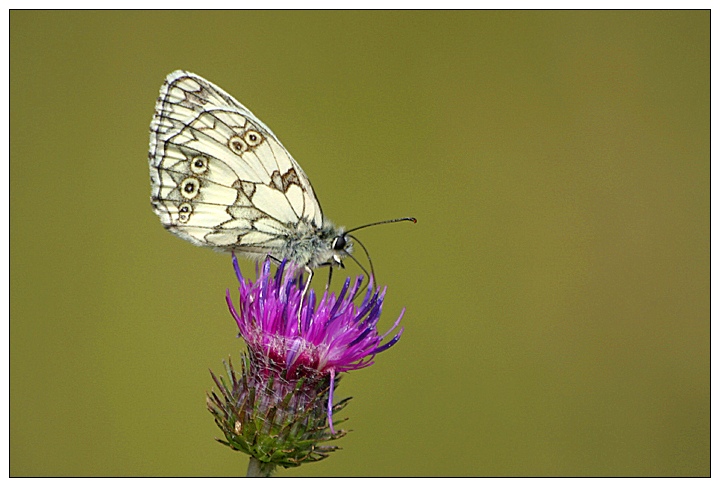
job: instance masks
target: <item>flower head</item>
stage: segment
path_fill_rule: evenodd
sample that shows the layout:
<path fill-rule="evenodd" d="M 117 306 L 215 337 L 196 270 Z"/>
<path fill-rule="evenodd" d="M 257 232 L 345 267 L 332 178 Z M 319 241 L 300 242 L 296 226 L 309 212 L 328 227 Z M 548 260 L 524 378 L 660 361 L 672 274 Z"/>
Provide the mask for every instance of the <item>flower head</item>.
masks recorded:
<path fill-rule="evenodd" d="M 224 401 L 213 393 L 209 398 L 209 406 L 231 447 L 244 451 L 260 461 L 287 467 L 326 457 L 336 447 L 319 447 L 316 443 L 344 436 L 344 431 L 335 431 L 331 414 L 345 406 L 347 399 L 333 406 L 333 393 L 341 373 L 366 367 L 372 364 L 376 355 L 390 348 L 401 338 L 402 328 L 386 341 L 387 337 L 397 329 L 404 310 L 387 333 L 380 334 L 377 329 L 386 289 L 376 289 L 371 281 L 360 305 L 355 304 L 362 282 L 362 275 L 352 282 L 348 277 L 338 295 L 325 291 L 318 302 L 313 289 L 304 294 L 304 287 L 294 272 L 283 261 L 273 277 L 269 259 L 265 261 L 255 282 L 243 277 L 234 255 L 233 262 L 239 285 L 240 298 L 236 307 L 228 290 L 226 297 L 227 304 L 248 347 L 248 355 L 243 357 L 243 370 L 238 378 L 232 366 L 228 367 L 229 384 L 213 376 L 224 397 Z"/>
<path fill-rule="evenodd" d="M 383 335 L 379 335 L 376 326 L 379 320 L 386 289 L 375 290 L 371 281 L 362 303 L 357 307 L 354 301 L 362 282 L 362 275 L 350 287 L 351 279 L 347 278 L 339 294 L 325 292 L 317 306 L 315 294 L 312 289 L 303 300 L 302 290 L 290 272 L 285 272 L 285 262 L 281 264 L 274 278 L 270 277 L 270 261 L 266 259 L 256 283 L 243 279 L 235 258 L 235 269 L 240 285 L 240 305 L 237 311 L 233 304 L 228 290 L 226 298 L 230 310 L 238 325 L 240 333 L 252 351 L 264 355 L 294 374 L 299 367 L 312 370 L 320 374 L 338 373 L 361 368 L 371 365 L 376 354 L 389 348 L 398 341 L 402 333 L 402 329 L 385 344 L 380 344 L 399 324 L 404 310 L 391 329 Z M 300 314 L 300 327 L 296 318 Z"/>

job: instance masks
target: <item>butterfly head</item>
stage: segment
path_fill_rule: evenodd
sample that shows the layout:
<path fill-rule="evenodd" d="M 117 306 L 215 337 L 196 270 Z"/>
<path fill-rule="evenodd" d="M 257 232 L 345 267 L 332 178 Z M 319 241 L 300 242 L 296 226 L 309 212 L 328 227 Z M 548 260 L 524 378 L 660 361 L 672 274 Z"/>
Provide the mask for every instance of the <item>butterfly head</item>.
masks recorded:
<path fill-rule="evenodd" d="M 410 217 L 402 218 L 371 223 L 354 228 L 346 231 L 342 229 L 337 230 L 332 240 L 330 249 L 331 253 L 330 259 L 324 264 L 344 268 L 342 259 L 348 257 L 352 259 L 367 275 L 374 276 L 374 270 L 371 258 L 367 249 L 358 238 L 350 234 L 354 231 L 371 226 L 402 221 L 411 221 L 416 223 L 416 219 Z M 353 241 L 358 243 L 366 255 L 369 263 L 370 269 L 369 273 L 351 253 L 353 248 Z"/>
<path fill-rule="evenodd" d="M 342 259 L 350 255 L 352 248 L 352 244 L 347 233 L 343 232 L 333 238 L 331 248 L 332 252 L 331 261 L 332 259 L 331 265 L 335 265 L 344 268 L 344 265 Z"/>

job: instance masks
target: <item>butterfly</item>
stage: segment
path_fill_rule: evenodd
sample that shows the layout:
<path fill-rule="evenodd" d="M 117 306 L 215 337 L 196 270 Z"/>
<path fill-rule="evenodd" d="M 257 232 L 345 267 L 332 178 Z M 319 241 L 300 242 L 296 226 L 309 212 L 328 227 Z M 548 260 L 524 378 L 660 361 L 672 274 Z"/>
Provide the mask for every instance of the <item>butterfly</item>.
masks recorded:
<path fill-rule="evenodd" d="M 326 220 L 308 177 L 270 129 L 243 105 L 219 87 L 197 75 L 179 70 L 168 75 L 161 89 L 150 126 L 149 158 L 152 206 L 165 228 L 176 235 L 197 245 L 232 252 L 256 261 L 269 257 L 277 261 L 286 260 L 309 273 L 308 285 L 314 269 L 321 266 L 343 266 L 343 258 L 352 257 L 353 239 L 366 249 L 350 232 L 376 224 L 416 219 L 404 217 L 345 230 Z"/>

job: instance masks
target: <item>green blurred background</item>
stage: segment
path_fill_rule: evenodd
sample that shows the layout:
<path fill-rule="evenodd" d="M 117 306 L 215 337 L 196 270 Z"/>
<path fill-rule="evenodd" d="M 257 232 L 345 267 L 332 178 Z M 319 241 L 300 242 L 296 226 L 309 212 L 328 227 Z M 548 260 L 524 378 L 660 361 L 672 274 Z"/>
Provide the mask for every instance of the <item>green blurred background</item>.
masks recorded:
<path fill-rule="evenodd" d="M 352 432 L 338 443 L 343 449 L 322 462 L 279 472 L 281 476 L 701 476 L 710 475 L 709 310 L 709 11 L 357 12 L 58 12 L 14 11 L 10 13 L 11 198 L 10 473 L 15 476 L 243 476 L 248 459 L 212 440 L 220 434 L 205 406 L 205 393 L 213 386 L 207 369 L 221 371 L 224 357 L 238 357 L 242 345 L 224 302 L 225 289 L 236 287 L 229 256 L 193 246 L 164 231 L 151 209 L 147 162 L 148 128 L 163 77 L 177 68 L 196 72 L 232 93 L 273 129 L 311 178 L 328 218 L 347 227 L 398 216 L 416 216 L 420 222 L 364 229 L 358 236 L 370 248 L 380 281 L 389 286 L 382 329 L 406 306 L 404 338 L 371 368 L 346 375 L 335 396 L 354 398 L 345 410 Z"/>

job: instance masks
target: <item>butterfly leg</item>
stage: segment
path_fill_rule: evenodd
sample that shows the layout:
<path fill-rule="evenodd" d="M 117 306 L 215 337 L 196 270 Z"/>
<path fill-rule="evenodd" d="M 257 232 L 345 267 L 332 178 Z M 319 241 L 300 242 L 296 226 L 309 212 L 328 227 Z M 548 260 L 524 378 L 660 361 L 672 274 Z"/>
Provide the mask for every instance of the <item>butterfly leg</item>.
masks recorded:
<path fill-rule="evenodd" d="M 311 267 L 306 266 L 305 270 L 308 274 L 308 278 L 303 289 L 300 299 L 300 304 L 299 304 L 297 317 L 298 321 L 298 333 L 300 334 L 302 333 L 301 324 L 301 317 L 302 307 L 304 303 L 305 298 L 309 290 L 310 286 L 314 273 Z"/>
<path fill-rule="evenodd" d="M 274 262 L 275 262 L 275 264 L 279 266 L 282 262 L 283 261 L 279 259 L 269 254 L 268 253 L 267 258 L 268 258 Z"/>
<path fill-rule="evenodd" d="M 328 280 L 326 285 L 325 290 L 328 291 L 330 287 L 332 279 L 333 271 L 333 266 L 329 266 Z"/>

